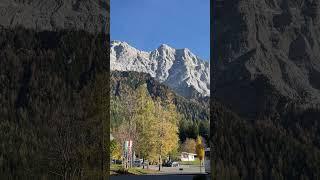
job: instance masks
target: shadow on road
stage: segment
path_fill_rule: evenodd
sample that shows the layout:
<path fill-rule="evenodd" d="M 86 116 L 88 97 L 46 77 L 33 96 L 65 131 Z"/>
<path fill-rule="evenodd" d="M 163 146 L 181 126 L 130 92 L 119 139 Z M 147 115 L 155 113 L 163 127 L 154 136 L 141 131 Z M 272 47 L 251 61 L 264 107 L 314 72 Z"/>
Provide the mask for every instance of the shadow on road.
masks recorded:
<path fill-rule="evenodd" d="M 120 176 L 111 176 L 110 179 L 113 180 L 210 180 L 210 175 L 141 175 L 137 176 L 131 175 L 122 175 Z"/>

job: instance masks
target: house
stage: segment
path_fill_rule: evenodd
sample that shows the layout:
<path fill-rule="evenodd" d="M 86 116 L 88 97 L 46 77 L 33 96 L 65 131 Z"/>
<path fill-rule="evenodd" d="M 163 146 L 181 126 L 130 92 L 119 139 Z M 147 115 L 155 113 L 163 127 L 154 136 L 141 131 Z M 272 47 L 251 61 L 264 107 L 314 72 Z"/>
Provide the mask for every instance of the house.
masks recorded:
<path fill-rule="evenodd" d="M 192 153 L 184 152 L 182 152 L 181 155 L 180 159 L 181 157 L 181 161 L 194 161 L 195 159 L 196 154 Z"/>

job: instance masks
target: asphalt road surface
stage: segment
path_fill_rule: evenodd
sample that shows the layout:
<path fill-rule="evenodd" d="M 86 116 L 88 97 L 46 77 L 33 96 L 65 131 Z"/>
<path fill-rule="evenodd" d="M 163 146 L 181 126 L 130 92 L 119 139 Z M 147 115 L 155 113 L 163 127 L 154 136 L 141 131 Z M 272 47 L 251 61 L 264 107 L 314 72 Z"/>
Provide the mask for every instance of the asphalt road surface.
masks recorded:
<path fill-rule="evenodd" d="M 150 180 L 200 180 L 210 180 L 210 175 L 206 174 L 203 167 L 202 166 L 202 170 L 200 173 L 200 167 L 196 165 L 182 165 L 178 167 L 161 167 L 161 171 L 159 173 L 152 175 L 136 175 L 138 176 L 132 175 L 125 175 L 111 176 L 111 180 Z M 158 170 L 158 166 L 149 165 L 149 169 Z"/>
<path fill-rule="evenodd" d="M 201 173 L 199 165 L 181 165 L 178 167 L 161 167 L 161 171 L 158 173 L 163 174 L 205 174 L 205 170 L 203 166 L 201 169 Z M 149 168 L 150 169 L 154 170 L 158 170 L 158 166 L 154 165 L 150 165 Z"/>
<path fill-rule="evenodd" d="M 110 176 L 111 180 L 210 180 L 211 176 L 209 175 L 143 175 L 139 176 L 129 175 L 122 176 L 123 175 L 119 176 Z"/>

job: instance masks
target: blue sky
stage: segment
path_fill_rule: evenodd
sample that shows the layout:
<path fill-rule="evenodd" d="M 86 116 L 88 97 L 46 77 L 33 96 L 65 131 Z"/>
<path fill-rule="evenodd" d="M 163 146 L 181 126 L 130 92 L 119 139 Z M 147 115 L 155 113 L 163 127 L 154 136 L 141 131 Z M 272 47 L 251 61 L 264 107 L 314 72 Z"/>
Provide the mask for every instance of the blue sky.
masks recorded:
<path fill-rule="evenodd" d="M 167 44 L 175 48 L 187 48 L 203 59 L 209 60 L 210 54 L 210 0 L 111 0 L 111 18 L 110 16 L 111 22 L 111 40 L 119 40 L 128 42 L 131 45 L 141 50 L 148 51 L 154 50 L 161 44 Z"/>

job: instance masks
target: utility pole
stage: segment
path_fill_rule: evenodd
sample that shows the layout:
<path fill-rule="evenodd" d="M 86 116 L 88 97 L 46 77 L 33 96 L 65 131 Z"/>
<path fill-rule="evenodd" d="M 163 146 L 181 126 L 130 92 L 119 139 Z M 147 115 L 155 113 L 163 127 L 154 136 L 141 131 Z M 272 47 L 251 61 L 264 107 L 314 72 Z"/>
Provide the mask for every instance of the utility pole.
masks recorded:
<path fill-rule="evenodd" d="M 161 124 L 160 137 L 160 148 L 159 161 L 159 172 L 161 169 L 161 160 L 162 146 L 162 122 Z"/>
<path fill-rule="evenodd" d="M 161 171 L 161 154 L 159 156 L 159 171 Z M 160 152 L 161 153 L 161 149 Z"/>
<path fill-rule="evenodd" d="M 162 150 L 162 145 L 163 131 L 163 121 L 159 119 L 159 112 L 158 110 L 157 116 L 157 120 L 158 120 L 162 121 L 160 122 L 161 126 L 160 133 L 159 132 L 160 140 L 160 147 L 159 162 L 159 171 L 161 171 L 162 157 L 161 158 Z M 158 104 L 158 109 L 162 108 L 160 106 L 160 102 L 156 103 Z"/>
<path fill-rule="evenodd" d="M 163 129 L 162 124 L 161 122 L 161 126 L 160 139 L 160 148 L 159 161 L 159 172 L 161 170 L 162 158 L 161 159 L 162 149 L 162 131 Z"/>

